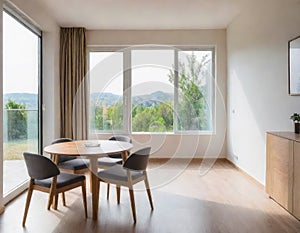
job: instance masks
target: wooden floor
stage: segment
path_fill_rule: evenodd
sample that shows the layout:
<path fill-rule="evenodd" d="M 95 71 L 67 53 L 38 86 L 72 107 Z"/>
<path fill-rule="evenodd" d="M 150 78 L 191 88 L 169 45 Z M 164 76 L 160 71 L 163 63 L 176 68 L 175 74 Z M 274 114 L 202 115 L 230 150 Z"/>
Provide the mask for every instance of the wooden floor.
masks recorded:
<path fill-rule="evenodd" d="M 121 194 L 121 204 L 117 206 L 116 201 L 115 189 L 111 187 L 111 197 L 109 201 L 106 200 L 106 185 L 102 184 L 100 190 L 99 221 L 92 221 L 91 216 L 91 194 L 88 195 L 89 218 L 85 220 L 80 188 L 66 193 L 67 207 L 63 207 L 60 202 L 58 211 L 46 211 L 47 194 L 34 192 L 27 219 L 26 228 L 22 228 L 21 224 L 26 195 L 24 194 L 6 206 L 4 214 L 0 216 L 0 232 L 5 233 L 32 232 L 75 232 L 140 232 L 144 233 L 156 232 L 160 233 L 169 232 L 223 233 L 230 232 L 273 233 L 300 232 L 300 222 L 269 198 L 262 188 L 239 172 L 229 163 L 225 161 L 219 161 L 204 175 L 199 175 L 199 162 L 194 162 L 184 169 L 179 165 L 161 166 L 155 163 L 150 165 L 150 173 L 159 174 L 164 170 L 166 175 L 179 170 L 177 177 L 164 183 L 154 180 L 155 186 L 152 191 L 155 210 L 151 211 L 145 191 L 136 191 L 137 224 L 133 225 L 128 191 L 124 189 Z M 151 179 L 158 179 L 152 175 L 149 178 L 151 185 Z"/>

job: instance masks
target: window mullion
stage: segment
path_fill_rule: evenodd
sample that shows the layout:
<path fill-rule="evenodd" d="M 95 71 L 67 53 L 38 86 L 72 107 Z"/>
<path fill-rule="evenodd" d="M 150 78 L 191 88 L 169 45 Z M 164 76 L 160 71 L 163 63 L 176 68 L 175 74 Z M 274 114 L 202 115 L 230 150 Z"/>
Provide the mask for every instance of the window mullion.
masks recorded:
<path fill-rule="evenodd" d="M 132 111 L 131 96 L 131 50 L 126 50 L 124 51 L 123 60 L 123 70 L 124 76 L 123 74 L 124 79 L 123 84 L 123 101 L 124 105 L 123 112 L 124 115 L 123 120 L 124 128 L 126 133 L 131 134 L 132 129 L 131 124 L 132 119 L 131 109 Z"/>
<path fill-rule="evenodd" d="M 178 109 L 178 49 L 175 49 L 174 52 L 174 75 L 175 73 L 174 82 L 174 103 L 173 120 L 173 131 L 176 132 L 178 131 L 178 113 L 177 115 Z"/>

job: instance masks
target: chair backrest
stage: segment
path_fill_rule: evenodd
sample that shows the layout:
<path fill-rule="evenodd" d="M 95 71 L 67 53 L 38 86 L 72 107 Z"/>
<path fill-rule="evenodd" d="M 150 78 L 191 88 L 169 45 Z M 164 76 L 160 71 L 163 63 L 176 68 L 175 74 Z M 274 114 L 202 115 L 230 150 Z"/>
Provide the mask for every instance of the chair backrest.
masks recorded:
<path fill-rule="evenodd" d="M 58 138 L 54 140 L 53 140 L 51 144 L 61 143 L 65 142 L 69 142 L 74 141 L 70 138 Z"/>
<path fill-rule="evenodd" d="M 28 152 L 24 152 L 23 154 L 27 169 L 29 176 L 33 179 L 37 179 L 39 180 L 49 178 L 60 174 L 60 172 L 57 166 L 48 158 L 41 155 Z"/>
<path fill-rule="evenodd" d="M 71 160 L 76 159 L 76 156 L 58 156 L 58 164 L 63 162 Z M 72 142 L 73 140 L 69 138 L 58 138 L 54 140 L 54 142 L 53 140 L 51 144 L 61 143 L 66 142 Z"/>
<path fill-rule="evenodd" d="M 128 157 L 124 163 L 123 167 L 132 170 L 138 170 L 136 171 L 142 170 L 142 171 L 146 170 L 148 163 L 151 147 L 145 147 L 141 149 L 140 149 L 133 153 Z"/>
<path fill-rule="evenodd" d="M 130 137 L 121 135 L 117 135 L 116 136 L 112 136 L 112 137 L 108 139 L 110 140 L 119 141 L 131 143 L 132 141 L 132 139 Z"/>
<path fill-rule="evenodd" d="M 108 139 L 111 140 L 116 141 L 120 141 L 125 142 L 132 143 L 132 139 L 130 137 L 121 135 L 115 135 L 117 136 L 113 136 L 110 138 Z M 117 154 L 110 154 L 109 157 L 112 158 L 122 158 L 122 155 L 119 153 L 115 153 Z"/>

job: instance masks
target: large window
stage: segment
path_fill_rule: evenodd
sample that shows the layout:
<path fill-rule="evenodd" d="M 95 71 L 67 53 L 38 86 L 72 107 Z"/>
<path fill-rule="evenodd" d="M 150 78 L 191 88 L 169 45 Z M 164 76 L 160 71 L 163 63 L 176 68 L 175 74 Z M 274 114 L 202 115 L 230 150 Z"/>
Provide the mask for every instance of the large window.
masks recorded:
<path fill-rule="evenodd" d="M 174 57 L 174 50 L 133 50 L 131 54 L 132 76 L 131 86 L 132 112 L 131 116 L 132 122 L 132 132 L 173 132 L 174 98 L 174 86 L 170 79 L 170 75 L 173 71 Z"/>
<path fill-rule="evenodd" d="M 211 133 L 214 129 L 214 49 L 178 49 L 167 47 L 154 47 L 150 48 L 138 47 L 115 52 L 109 51 L 89 51 L 90 87 L 90 130 L 95 133 L 102 132 L 149 133 Z"/>
<path fill-rule="evenodd" d="M 123 58 L 123 52 L 89 52 L 89 67 L 92 72 L 90 72 L 90 129 L 93 131 L 123 131 Z"/>
<path fill-rule="evenodd" d="M 3 14 L 3 156 L 4 176 L 3 188 L 6 201 L 26 188 L 25 184 L 28 179 L 25 163 L 23 159 L 23 152 L 27 151 L 39 153 L 41 149 L 41 107 L 40 99 L 41 75 L 41 32 L 37 29 L 30 27 L 30 23 L 8 8 Z"/>
<path fill-rule="evenodd" d="M 212 87 L 213 81 L 213 72 L 212 67 L 213 51 L 182 51 L 178 52 L 178 77 L 177 86 L 178 90 L 177 101 L 177 130 L 182 131 L 212 131 L 212 103 L 213 91 Z M 171 77 L 175 81 L 175 74 L 173 73 Z"/>

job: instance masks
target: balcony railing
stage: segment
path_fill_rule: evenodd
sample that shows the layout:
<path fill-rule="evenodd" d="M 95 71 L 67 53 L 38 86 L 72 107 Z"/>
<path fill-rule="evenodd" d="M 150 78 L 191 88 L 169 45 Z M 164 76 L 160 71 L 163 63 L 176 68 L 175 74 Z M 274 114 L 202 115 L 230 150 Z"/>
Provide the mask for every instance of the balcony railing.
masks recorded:
<path fill-rule="evenodd" d="M 38 110 L 16 109 L 4 109 L 3 114 L 3 144 L 4 160 L 16 160 L 23 159 L 22 155 L 24 151 L 38 152 L 38 147 L 39 119 Z"/>

